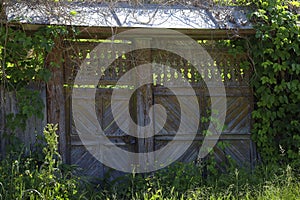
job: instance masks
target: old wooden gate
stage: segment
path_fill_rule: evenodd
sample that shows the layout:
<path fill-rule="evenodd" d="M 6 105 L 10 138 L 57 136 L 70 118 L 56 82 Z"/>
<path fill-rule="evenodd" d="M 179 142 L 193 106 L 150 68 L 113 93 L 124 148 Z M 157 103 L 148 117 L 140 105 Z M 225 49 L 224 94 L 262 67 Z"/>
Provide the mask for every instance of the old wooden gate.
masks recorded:
<path fill-rule="evenodd" d="M 83 173 L 95 177 L 102 177 L 110 169 L 102 164 L 88 152 L 78 136 L 72 115 L 72 90 L 75 77 L 84 58 L 87 62 L 97 59 L 116 58 L 107 70 L 102 70 L 95 98 L 98 121 L 109 139 L 120 148 L 134 152 L 147 152 L 157 150 L 173 140 L 180 122 L 180 107 L 177 98 L 171 90 L 159 84 L 173 77 L 184 76 L 193 87 L 198 99 L 200 112 L 199 126 L 197 135 L 189 149 L 180 157 L 179 161 L 196 161 L 203 137 L 203 133 L 207 128 L 208 118 L 211 106 L 210 98 L 219 98 L 210 96 L 206 86 L 201 77 L 205 76 L 214 78 L 214 71 L 202 71 L 201 74 L 194 69 L 192 64 L 179 56 L 166 51 L 151 49 L 151 44 L 156 42 L 155 38 L 130 41 L 118 41 L 114 43 L 114 49 L 111 49 L 111 41 L 104 41 L 91 42 L 87 41 L 67 42 L 64 55 L 65 93 L 67 98 L 66 105 L 66 111 L 67 157 L 67 161 L 71 164 L 75 164 L 83 169 Z M 225 127 L 219 141 L 226 141 L 225 149 L 216 146 L 214 152 L 218 167 L 222 170 L 222 163 L 226 161 L 226 156 L 230 155 L 238 164 L 252 166 L 255 160 L 256 153 L 250 138 L 251 119 L 250 115 L 253 103 L 252 94 L 249 84 L 250 71 L 240 67 L 240 63 L 245 59 L 242 54 L 236 55 L 229 54 L 225 48 L 220 48 L 215 41 L 199 41 L 210 54 L 214 61 L 214 67 L 220 71 L 225 86 L 227 98 L 227 110 L 219 111 L 226 113 Z M 154 84 L 142 86 L 131 97 L 129 111 L 132 119 L 139 125 L 146 125 L 149 120 L 149 107 L 154 104 L 160 104 L 166 109 L 167 115 L 166 123 L 161 131 L 153 137 L 144 139 L 139 139 L 125 134 L 117 125 L 111 110 L 111 96 L 114 89 L 122 90 L 122 87 L 116 88 L 117 81 L 129 70 L 139 65 L 151 62 L 161 63 L 176 69 L 178 73 L 172 74 L 167 68 L 160 71 L 152 71 Z M 148 49 L 124 53 L 124 45 L 140 45 L 149 45 Z M 103 45 L 96 58 L 89 53 L 100 43 Z M 118 117 L 122 118 L 129 109 L 120 107 Z M 178 48 L 179 44 L 170 41 L 170 48 Z M 160 116 L 154 112 L 152 118 L 157 120 Z M 194 54 L 193 50 L 187 49 L 187 53 Z M 89 88 L 94 86 L 85 86 Z"/>

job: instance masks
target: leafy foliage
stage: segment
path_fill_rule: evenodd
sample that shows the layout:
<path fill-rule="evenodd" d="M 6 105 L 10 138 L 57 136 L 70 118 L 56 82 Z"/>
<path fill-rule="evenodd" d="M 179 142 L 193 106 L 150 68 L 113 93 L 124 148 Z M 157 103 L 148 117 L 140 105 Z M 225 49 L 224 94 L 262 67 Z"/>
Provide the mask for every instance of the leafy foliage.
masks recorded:
<path fill-rule="evenodd" d="M 0 198 L 3 199 L 78 199 L 79 195 L 77 190 L 78 184 L 78 179 L 70 174 L 61 170 L 62 166 L 57 149 L 58 142 L 56 133 L 57 129 L 57 125 L 48 124 L 44 130 L 44 134 L 46 145 L 45 144 L 43 154 L 44 158 L 42 162 L 31 156 L 26 156 L 20 151 L 18 157 L 11 155 L 6 159 L 0 162 Z"/>
<path fill-rule="evenodd" d="M 32 35 L 27 35 L 23 30 L 16 28 L 12 28 L 7 25 L 0 28 L 1 35 L 0 42 L 1 50 L 1 74 L 3 74 L 1 77 L 1 81 L 8 81 L 10 89 L 18 90 L 33 81 L 47 81 L 50 77 L 50 72 L 45 68 L 44 63 L 46 56 L 50 51 L 54 45 L 54 41 L 51 37 L 53 33 L 50 28 L 44 29 L 37 32 Z"/>
<path fill-rule="evenodd" d="M 299 45 L 300 39 L 300 29 L 297 25 L 297 16 L 288 10 L 288 6 L 279 0 L 264 0 L 255 2 L 258 9 L 252 14 L 251 18 L 255 25 L 256 33 L 255 38 L 251 40 L 252 48 L 252 53 L 255 69 L 253 84 L 255 92 L 256 103 L 255 110 L 252 115 L 255 120 L 253 133 L 253 137 L 257 144 L 264 162 L 282 162 L 286 163 L 291 162 L 299 166 L 300 162 L 300 81 L 299 77 L 300 71 L 300 49 Z"/>
<path fill-rule="evenodd" d="M 49 26 L 41 29 L 33 33 L 29 34 L 22 30 L 22 28 L 9 23 L 7 24 L 1 24 L 0 29 L 0 62 L 1 66 L 0 71 L 0 76 L 1 86 L 7 91 L 13 92 L 16 96 L 18 109 L 18 113 L 8 113 L 7 118 L 7 130 L 12 132 L 19 128 L 24 131 L 27 119 L 33 116 L 43 118 L 43 111 L 44 105 L 38 90 L 34 90 L 32 86 L 46 82 L 50 79 L 51 74 L 48 68 L 51 66 L 46 67 L 45 62 L 48 54 L 54 46 L 55 40 L 63 35 L 67 34 L 66 28 L 62 27 Z"/>

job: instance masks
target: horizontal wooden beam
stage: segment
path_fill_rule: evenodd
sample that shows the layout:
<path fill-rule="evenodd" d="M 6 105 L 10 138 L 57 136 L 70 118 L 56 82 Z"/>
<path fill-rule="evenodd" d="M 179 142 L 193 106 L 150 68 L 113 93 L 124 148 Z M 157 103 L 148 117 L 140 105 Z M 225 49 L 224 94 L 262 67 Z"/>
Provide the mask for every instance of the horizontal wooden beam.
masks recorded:
<path fill-rule="evenodd" d="M 155 137 L 154 141 L 178 141 L 187 141 L 191 140 L 196 141 L 202 141 L 204 140 L 204 136 L 196 135 L 198 136 L 194 137 L 191 135 L 180 135 L 182 136 L 177 135 L 177 139 L 175 140 L 174 139 L 175 134 L 170 134 L 166 135 L 155 135 Z M 251 134 L 249 133 L 244 134 L 238 133 L 224 133 L 219 136 L 221 137 L 215 136 L 207 136 L 208 141 L 209 140 L 221 140 L 219 141 L 226 140 L 251 140 Z M 111 146 L 115 145 L 120 146 L 125 146 L 132 145 L 135 143 L 128 143 L 122 142 L 118 140 L 118 142 L 113 142 L 110 144 L 104 143 L 100 141 L 94 141 L 94 140 L 89 142 L 86 145 L 90 146 L 102 144 L 102 145 Z M 71 145 L 74 146 L 83 146 L 83 144 L 80 139 L 81 138 L 77 135 L 72 135 L 71 138 Z M 107 136 L 109 138 L 113 138 L 115 137 Z M 122 140 L 122 137 L 118 138 Z"/>
<path fill-rule="evenodd" d="M 173 29 L 194 39 L 201 40 L 201 39 L 206 40 L 210 40 L 229 39 L 245 37 L 255 34 L 255 29 L 246 29 L 240 28 L 242 29 Z M 79 27 L 65 26 L 71 30 L 75 27 L 79 33 L 74 37 L 82 39 L 106 39 L 114 35 L 131 29 L 136 29 L 134 28 L 110 27 L 82 27 L 84 26 Z M 21 25 L 23 29 L 29 33 L 37 31 L 39 28 L 44 27 L 49 25 L 27 24 L 15 24 L 17 25 Z M 158 35 L 153 35 L 153 37 L 157 37 L 157 36 L 169 38 L 173 36 L 171 35 L 156 34 Z M 178 37 L 178 35 L 174 35 L 174 37 Z M 134 36 L 131 37 L 138 37 L 138 35 Z"/>
<path fill-rule="evenodd" d="M 248 134 L 232 133 L 224 134 L 211 136 L 207 136 L 206 139 L 211 140 L 250 140 L 251 138 L 251 134 L 247 133 Z M 174 140 L 174 136 L 176 135 L 155 135 L 155 140 L 160 141 L 170 141 Z M 192 140 L 193 137 L 188 135 L 181 135 L 181 136 L 177 134 L 177 138 L 176 141 L 187 141 Z M 202 141 L 204 140 L 204 136 L 198 135 L 195 137 L 194 137 L 193 141 Z"/>

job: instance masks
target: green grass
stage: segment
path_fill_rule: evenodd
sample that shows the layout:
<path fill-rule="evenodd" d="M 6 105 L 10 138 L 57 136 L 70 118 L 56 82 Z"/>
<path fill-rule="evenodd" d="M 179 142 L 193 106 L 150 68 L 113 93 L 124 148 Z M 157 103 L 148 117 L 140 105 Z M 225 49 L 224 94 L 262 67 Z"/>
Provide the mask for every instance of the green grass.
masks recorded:
<path fill-rule="evenodd" d="M 278 199 L 285 199 L 289 200 L 296 199 L 300 199 L 300 184 L 298 175 L 288 166 L 285 168 L 280 168 L 277 166 L 272 166 L 270 170 L 266 168 L 258 167 L 255 171 L 251 173 L 244 170 L 238 170 L 236 169 L 226 174 L 222 174 L 217 177 L 209 177 L 205 179 L 199 174 L 195 173 L 198 169 L 190 164 L 184 164 L 180 163 L 174 166 L 169 167 L 168 171 L 159 172 L 149 177 L 143 178 L 140 176 L 131 176 L 128 180 L 113 186 L 106 190 L 100 192 L 98 198 L 101 199 L 171 199 L 209 199 L 213 200 L 232 199 L 259 199 L 263 200 Z M 185 171 L 185 169 L 192 169 L 189 171 Z M 177 172 L 177 176 L 173 175 Z"/>
<path fill-rule="evenodd" d="M 214 174 L 217 172 L 209 166 L 207 176 L 203 178 L 203 167 L 190 163 L 178 163 L 156 172 L 142 175 L 138 174 L 129 174 L 114 181 L 104 181 L 98 185 L 93 184 L 89 182 L 83 177 L 76 176 L 73 172 L 75 167 L 62 164 L 57 149 L 57 137 L 55 133 L 57 126 L 48 125 L 44 131 L 44 142 L 39 153 L 28 155 L 23 155 L 24 149 L 17 151 L 12 151 L 4 160 L 0 161 L 0 200 L 13 199 L 43 199 L 47 200 L 56 199 L 60 200 L 69 199 L 137 199 L 153 200 L 170 199 L 207 199 L 213 200 L 232 199 L 259 199 L 263 200 L 282 199 L 292 200 L 295 199 L 300 199 L 300 172 L 298 168 L 293 169 L 289 165 L 285 166 L 274 165 L 262 166 L 257 166 L 255 170 L 238 169 L 234 166 L 230 166 L 226 173 Z"/>

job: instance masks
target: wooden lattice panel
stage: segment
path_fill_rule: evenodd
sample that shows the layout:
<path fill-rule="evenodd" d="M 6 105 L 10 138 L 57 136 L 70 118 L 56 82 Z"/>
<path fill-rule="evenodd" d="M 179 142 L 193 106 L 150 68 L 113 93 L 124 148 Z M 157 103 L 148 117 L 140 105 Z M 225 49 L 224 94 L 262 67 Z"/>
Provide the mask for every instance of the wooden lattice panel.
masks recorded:
<path fill-rule="evenodd" d="M 228 53 L 228 49 L 222 47 L 218 47 L 216 42 L 209 42 L 201 45 L 205 52 L 197 52 L 197 50 L 194 50 L 186 44 L 178 44 L 174 43 L 174 40 L 168 41 L 166 39 L 165 44 L 170 49 L 174 49 L 174 50 L 180 46 L 180 48 L 187 48 L 182 50 L 183 57 L 175 54 L 173 52 L 161 50 L 152 50 L 151 54 L 152 56 L 152 62 L 170 66 L 176 69 L 179 73 L 175 75 L 163 70 L 157 73 L 156 81 L 159 83 L 168 80 L 166 75 L 174 77 L 181 76 L 188 80 L 191 84 L 200 86 L 203 85 L 203 79 L 208 83 L 211 81 L 216 82 L 222 81 L 226 86 L 249 86 L 250 73 L 249 69 L 241 69 L 241 63 L 247 59 L 245 54 L 237 54 L 235 55 Z M 200 60 L 200 64 L 195 61 L 195 63 L 185 60 L 189 57 L 196 58 Z M 208 64 L 201 61 L 203 59 L 204 61 L 207 55 L 209 55 L 212 62 Z M 162 42 L 160 40 L 156 42 Z M 198 69 L 194 68 L 198 66 Z"/>
<path fill-rule="evenodd" d="M 130 44 L 114 43 L 113 44 L 107 43 L 93 43 L 86 42 L 82 43 L 74 43 L 68 44 L 69 48 L 65 52 L 65 78 L 66 82 L 72 84 L 77 73 L 84 61 L 87 68 L 86 72 L 93 74 L 99 74 L 99 80 L 106 81 L 116 81 L 122 76 L 130 69 L 133 67 L 133 59 L 131 53 L 124 53 L 130 50 Z M 115 60 L 111 63 L 105 62 L 110 59 Z M 102 45 L 99 48 L 98 45 Z M 106 84 L 103 81 L 102 84 Z"/>

